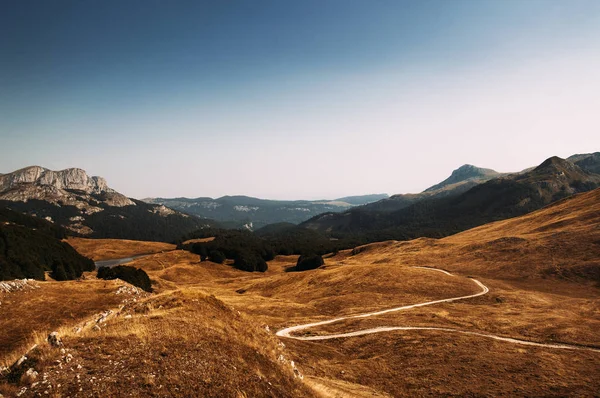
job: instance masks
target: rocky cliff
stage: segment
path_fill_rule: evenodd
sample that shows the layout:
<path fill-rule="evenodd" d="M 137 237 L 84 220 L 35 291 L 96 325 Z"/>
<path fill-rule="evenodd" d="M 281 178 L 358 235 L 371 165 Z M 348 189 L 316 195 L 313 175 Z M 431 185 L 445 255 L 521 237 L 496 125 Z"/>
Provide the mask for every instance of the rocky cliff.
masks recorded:
<path fill-rule="evenodd" d="M 110 188 L 102 177 L 90 177 L 83 169 L 71 168 L 59 171 L 54 171 L 38 166 L 32 166 L 5 174 L 0 174 L 0 205 L 17 211 L 53 222 L 81 235 L 102 238 L 117 238 L 147 240 L 173 240 L 189 232 L 205 227 L 210 222 L 175 211 L 164 206 L 149 204 L 133 200 Z"/>
<path fill-rule="evenodd" d="M 98 176 L 90 177 L 84 170 L 77 168 L 71 168 L 59 171 L 54 171 L 38 166 L 31 166 L 6 174 L 0 175 L 0 200 L 17 201 L 26 202 L 33 199 L 42 200 L 61 205 L 71 205 L 90 213 L 101 211 L 99 207 L 90 202 L 105 203 L 110 206 L 123 207 L 136 204 L 123 195 L 109 188 L 105 180 Z M 102 197 L 91 198 L 91 195 Z"/>

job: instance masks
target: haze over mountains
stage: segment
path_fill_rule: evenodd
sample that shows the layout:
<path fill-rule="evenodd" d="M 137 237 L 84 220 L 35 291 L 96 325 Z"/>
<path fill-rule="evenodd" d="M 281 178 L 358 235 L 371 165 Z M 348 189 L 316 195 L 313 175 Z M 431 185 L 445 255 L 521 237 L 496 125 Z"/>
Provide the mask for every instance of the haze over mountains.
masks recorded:
<path fill-rule="evenodd" d="M 390 197 L 386 194 L 374 194 L 370 195 L 353 196 L 330 200 L 321 200 L 311 201 L 301 200 L 295 201 L 269 200 L 243 196 L 226 196 L 216 199 L 203 197 L 191 199 L 187 198 L 147 198 L 143 200 L 149 203 L 164 205 L 174 209 L 204 218 L 208 218 L 227 223 L 234 227 L 245 227 L 251 229 L 257 229 L 269 224 L 283 222 L 298 224 L 318 214 L 326 212 L 340 212 L 356 206 L 370 203 Z"/>
<path fill-rule="evenodd" d="M 548 159 L 534 169 L 528 169 L 520 173 L 498 175 L 491 171 L 480 172 L 478 169 L 469 167 L 470 172 L 455 172 L 447 182 L 433 187 L 422 194 L 393 196 L 389 199 L 336 214 L 332 213 L 323 214 L 305 222 L 301 226 L 309 229 L 336 234 L 376 234 L 373 240 L 414 238 L 420 236 L 443 236 L 489 222 L 519 215 L 538 209 L 552 202 L 575 193 L 588 191 L 600 186 L 600 175 L 593 172 L 598 165 L 598 153 L 583 155 L 573 155 L 572 161 L 554 157 Z M 472 180 L 474 176 L 482 177 L 476 181 Z M 461 187 L 465 186 L 472 185 L 466 190 Z"/>
<path fill-rule="evenodd" d="M 296 225 L 300 227 L 337 237 L 352 236 L 363 236 L 359 241 L 374 241 L 384 239 L 404 239 L 422 236 L 443 236 L 488 222 L 527 213 L 568 195 L 593 189 L 600 185 L 600 152 L 574 155 L 565 160 L 554 156 L 536 167 L 512 174 L 466 165 L 454 170 L 448 178 L 417 194 L 400 194 L 389 197 L 385 194 L 357 196 L 318 201 L 285 201 L 267 200 L 243 196 L 226 196 L 218 199 L 206 198 L 152 198 L 141 201 L 127 197 L 111 189 L 102 177 L 89 177 L 84 170 L 74 168 L 54 172 L 36 165 L 0 176 L 0 205 L 56 223 L 79 235 L 95 237 L 174 241 L 197 230 L 209 227 L 244 228 L 254 230 L 267 226 L 269 236 Z"/>

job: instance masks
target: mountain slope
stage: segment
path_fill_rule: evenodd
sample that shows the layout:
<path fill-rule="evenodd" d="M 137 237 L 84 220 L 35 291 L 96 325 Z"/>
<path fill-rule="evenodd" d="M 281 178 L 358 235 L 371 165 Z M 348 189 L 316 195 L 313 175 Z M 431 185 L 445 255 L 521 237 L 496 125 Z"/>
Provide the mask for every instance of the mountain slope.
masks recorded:
<path fill-rule="evenodd" d="M 465 183 L 471 181 L 478 181 L 483 182 L 500 175 L 501 174 L 491 169 L 486 169 L 467 164 L 466 164 L 453 171 L 450 177 L 438 184 L 432 186 L 424 191 L 425 192 L 437 191 L 445 187 L 459 183 Z"/>
<path fill-rule="evenodd" d="M 326 212 L 340 212 L 355 206 L 360 205 L 388 197 L 387 193 L 370 195 L 345 197 L 333 200 L 326 200 L 308 201 L 304 200 L 292 201 L 268 200 L 244 196 L 225 196 L 215 199 L 202 197 L 193 199 L 187 198 L 151 198 L 143 199 L 148 203 L 164 205 L 177 210 L 202 217 L 224 222 L 233 222 L 238 226 L 246 226 L 255 229 L 271 224 L 284 222 L 297 224 L 319 214 Z"/>
<path fill-rule="evenodd" d="M 214 224 L 209 220 L 203 220 L 181 213 L 160 205 L 153 205 L 128 198 L 110 188 L 102 177 L 89 177 L 83 169 L 69 169 L 58 171 L 53 171 L 37 166 L 32 166 L 9 173 L 0 176 L 0 205 L 31 215 L 46 219 L 64 227 L 75 233 L 88 237 L 172 241 L 184 234 Z"/>
<path fill-rule="evenodd" d="M 339 215 L 325 214 L 314 218 L 301 225 L 307 228 L 341 234 L 354 233 L 371 235 L 369 240 L 398 239 L 407 239 L 422 236 L 439 237 L 451 234 L 489 222 L 524 214 L 542 207 L 552 202 L 578 192 L 585 192 L 600 186 L 600 175 L 587 173 L 573 163 L 553 156 L 531 171 L 499 177 L 478 185 L 459 195 L 442 198 L 422 200 L 402 209 L 389 213 L 368 211 L 358 208 Z"/>
<path fill-rule="evenodd" d="M 594 152 L 596 153 L 584 154 L 579 154 L 573 155 L 566 159 L 579 166 L 582 169 L 588 172 L 593 173 L 600 174 L 600 152 Z"/>
<path fill-rule="evenodd" d="M 94 269 L 94 262 L 80 255 L 69 245 L 60 240 L 65 236 L 65 231 L 46 221 L 18 213 L 4 208 L 0 208 L 0 280 L 6 280 L 28 278 L 44 280 L 46 271 L 51 271 L 51 276 L 57 280 L 75 279 L 81 276 L 83 271 L 89 271 Z"/>
<path fill-rule="evenodd" d="M 452 172 L 451 176 L 439 183 L 430 187 L 421 193 L 413 194 L 401 194 L 393 195 L 389 198 L 380 200 L 362 207 L 360 211 L 374 211 L 391 212 L 399 210 L 426 199 L 441 198 L 460 194 L 479 184 L 501 175 L 502 174 L 493 170 L 481 168 L 470 165 L 463 165 Z"/>
<path fill-rule="evenodd" d="M 465 274 L 473 273 L 491 278 L 514 279 L 518 280 L 553 277 L 574 282 L 596 282 L 600 287 L 600 228 L 600 187 L 591 191 L 570 196 L 545 207 L 521 216 L 485 224 L 439 240 L 424 238 L 406 242 L 391 242 L 385 246 L 385 251 L 381 250 L 381 243 L 367 245 L 358 251 L 357 260 L 368 262 L 370 258 L 383 263 L 387 259 L 408 265 L 422 265 L 425 259 L 432 264 L 443 264 L 444 269 Z"/>

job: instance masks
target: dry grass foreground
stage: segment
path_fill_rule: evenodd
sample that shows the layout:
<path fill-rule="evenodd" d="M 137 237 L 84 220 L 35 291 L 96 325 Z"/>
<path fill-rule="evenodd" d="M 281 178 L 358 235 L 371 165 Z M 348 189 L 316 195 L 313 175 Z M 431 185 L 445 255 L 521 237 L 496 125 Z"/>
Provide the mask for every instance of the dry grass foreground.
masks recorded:
<path fill-rule="evenodd" d="M 523 217 L 494 223 L 439 240 L 428 239 L 373 244 L 326 259 L 324 268 L 300 273 L 283 272 L 296 261 L 293 256 L 274 259 L 265 275 L 244 273 L 225 265 L 203 262 L 188 252 L 174 251 L 137 259 L 134 264 L 145 269 L 155 282 L 156 293 L 127 304 L 96 331 L 72 332 L 73 319 L 59 313 L 54 316 L 64 327 L 65 354 L 41 344 L 35 369 L 47 377 L 47 383 L 32 388 L 27 379 L 22 386 L 4 385 L 0 389 L 6 396 L 26 386 L 25 397 L 46 391 L 57 396 L 190 396 L 250 396 L 418 396 L 596 396 L 600 388 L 600 354 L 582 351 L 567 351 L 515 345 L 483 338 L 432 331 L 401 331 L 317 342 L 283 339 L 284 348 L 272 333 L 285 326 L 473 293 L 478 289 L 464 276 L 474 276 L 492 289 L 487 295 L 459 302 L 441 304 L 383 316 L 328 325 L 312 332 L 325 334 L 379 326 L 438 326 L 470 330 L 542 342 L 559 342 L 600 347 L 600 291 L 594 277 L 600 255 L 600 189 L 564 201 Z M 412 266 L 431 266 L 450 270 L 460 277 L 452 278 Z M 307 377 L 295 379 L 290 358 Z M 98 241 L 97 251 L 109 250 L 110 243 Z M 28 293 L 17 292 L 9 299 L 15 302 Z M 63 285 L 99 283 L 92 279 L 81 282 L 68 282 Z M 33 308 L 11 313 L 10 317 L 22 316 Z M 45 306 L 49 318 L 54 314 L 53 306 Z M 58 292 L 49 289 L 46 298 Z"/>
<path fill-rule="evenodd" d="M 151 242 L 130 240 L 108 239 L 94 239 L 70 237 L 65 241 L 72 246 L 81 254 L 95 261 L 124 258 L 136 255 L 158 253 L 166 251 L 174 250 L 176 246 L 172 244 L 160 242 Z"/>

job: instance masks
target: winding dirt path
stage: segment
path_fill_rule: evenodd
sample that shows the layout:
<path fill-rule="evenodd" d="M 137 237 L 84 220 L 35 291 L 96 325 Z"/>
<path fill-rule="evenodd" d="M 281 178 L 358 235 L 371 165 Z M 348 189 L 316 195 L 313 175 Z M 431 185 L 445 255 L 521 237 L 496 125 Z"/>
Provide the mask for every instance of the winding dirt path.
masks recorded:
<path fill-rule="evenodd" d="M 293 333 L 315 327 L 338 322 L 345 320 L 363 318 L 399 311 L 441 303 L 468 299 L 484 295 L 489 292 L 489 288 L 478 280 L 470 278 L 481 290 L 480 292 L 470 295 L 432 301 L 404 306 L 378 311 L 336 318 L 307 324 L 293 326 L 277 331 L 276 336 L 305 341 L 316 341 L 359 336 L 363 335 L 386 332 L 401 330 L 408 330 L 410 331 L 417 330 L 451 332 L 475 336 L 488 338 L 509 343 L 557 349 L 580 350 L 600 352 L 600 349 L 577 345 L 541 343 L 525 340 L 499 336 L 491 334 L 451 328 L 439 327 L 435 327 L 385 326 L 337 334 L 309 336 L 294 336 Z M 447 271 L 430 267 L 412 267 L 440 272 L 452 277 L 456 276 Z"/>

